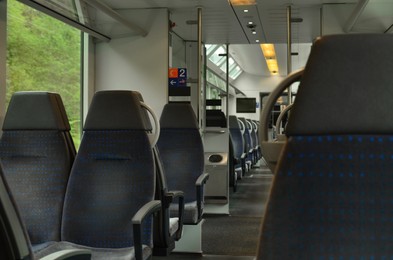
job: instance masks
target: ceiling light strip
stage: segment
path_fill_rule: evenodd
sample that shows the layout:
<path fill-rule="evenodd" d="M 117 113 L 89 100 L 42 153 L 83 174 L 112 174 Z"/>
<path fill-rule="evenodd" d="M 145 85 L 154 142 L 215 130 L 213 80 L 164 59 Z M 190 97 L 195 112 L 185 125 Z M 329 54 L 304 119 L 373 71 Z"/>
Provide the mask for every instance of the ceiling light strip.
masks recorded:
<path fill-rule="evenodd" d="M 261 49 L 265 59 L 267 66 L 269 70 L 272 75 L 277 75 L 279 70 L 278 69 L 278 64 L 275 51 L 274 44 L 260 44 Z"/>

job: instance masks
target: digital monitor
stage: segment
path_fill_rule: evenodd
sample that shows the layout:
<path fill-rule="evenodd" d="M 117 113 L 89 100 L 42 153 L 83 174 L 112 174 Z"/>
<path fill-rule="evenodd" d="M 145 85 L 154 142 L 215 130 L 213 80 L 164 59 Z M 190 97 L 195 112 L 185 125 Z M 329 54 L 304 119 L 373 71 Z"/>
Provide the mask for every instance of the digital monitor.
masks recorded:
<path fill-rule="evenodd" d="M 256 113 L 256 98 L 236 98 L 236 113 Z"/>

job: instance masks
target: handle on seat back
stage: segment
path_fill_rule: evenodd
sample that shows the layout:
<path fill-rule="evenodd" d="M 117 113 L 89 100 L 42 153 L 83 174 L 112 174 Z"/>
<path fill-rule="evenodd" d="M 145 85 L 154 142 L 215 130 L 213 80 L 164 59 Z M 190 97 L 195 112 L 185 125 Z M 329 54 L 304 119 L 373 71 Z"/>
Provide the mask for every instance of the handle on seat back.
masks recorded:
<path fill-rule="evenodd" d="M 151 107 L 150 107 L 146 104 L 144 102 L 140 102 L 142 107 L 148 111 L 153 118 L 155 126 L 155 132 L 148 134 L 149 139 L 150 141 L 151 147 L 154 147 L 156 144 L 159 138 L 160 132 L 160 125 L 159 121 L 157 117 L 153 111 Z"/>
<path fill-rule="evenodd" d="M 291 74 L 280 83 L 271 93 L 268 97 L 267 100 L 260 117 L 260 121 L 259 136 L 260 142 L 268 142 L 268 121 L 270 113 L 271 110 L 276 102 L 277 98 L 281 95 L 283 91 L 287 88 L 293 83 L 300 80 L 303 74 L 304 69 L 303 69 L 296 71 Z"/>
<path fill-rule="evenodd" d="M 293 105 L 293 103 L 289 105 L 282 111 L 277 119 L 276 126 L 277 135 L 281 134 L 280 128 L 281 128 L 280 126 L 283 118 L 286 113 L 291 109 L 292 109 Z"/>

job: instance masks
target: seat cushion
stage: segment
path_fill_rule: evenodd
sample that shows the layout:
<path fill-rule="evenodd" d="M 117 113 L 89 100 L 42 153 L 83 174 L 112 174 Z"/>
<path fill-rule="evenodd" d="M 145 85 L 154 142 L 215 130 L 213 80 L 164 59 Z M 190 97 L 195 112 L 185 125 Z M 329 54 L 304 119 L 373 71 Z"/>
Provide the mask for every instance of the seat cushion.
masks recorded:
<path fill-rule="evenodd" d="M 178 229 L 179 227 L 179 220 L 176 216 L 176 218 L 170 218 L 169 229 L 170 235 L 173 236 Z"/>
<path fill-rule="evenodd" d="M 198 212 L 197 203 L 196 201 L 192 201 L 194 202 L 185 203 L 184 208 L 184 214 L 183 223 L 186 224 L 196 224 L 198 221 Z M 172 204 L 170 207 L 171 214 L 171 218 L 174 217 L 178 217 L 178 204 Z"/>
<path fill-rule="evenodd" d="M 107 248 L 95 248 L 83 246 L 75 244 L 69 242 L 61 241 L 63 242 L 58 242 L 51 245 L 35 253 L 36 259 L 39 259 L 50 254 L 61 250 L 72 249 L 86 249 L 92 251 L 92 260 L 134 260 L 135 256 L 134 247 L 122 248 L 111 249 Z M 143 259 L 148 259 L 152 254 L 152 250 L 147 246 L 143 246 Z"/>

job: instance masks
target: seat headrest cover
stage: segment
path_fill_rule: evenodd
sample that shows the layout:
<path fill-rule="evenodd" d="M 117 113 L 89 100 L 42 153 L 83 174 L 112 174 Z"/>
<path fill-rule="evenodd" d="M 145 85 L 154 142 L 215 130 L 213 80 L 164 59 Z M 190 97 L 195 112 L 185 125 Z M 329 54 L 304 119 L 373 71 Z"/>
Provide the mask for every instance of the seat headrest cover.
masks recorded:
<path fill-rule="evenodd" d="M 90 105 L 85 124 L 84 131 L 95 130 L 146 130 L 146 128 L 142 118 L 142 108 L 140 104 L 139 98 L 135 92 L 131 91 L 123 91 L 118 90 L 114 91 L 104 91 L 96 92 Z"/>
<path fill-rule="evenodd" d="M 152 131 L 153 127 L 152 127 L 150 119 L 148 113 L 146 109 L 142 108 L 142 119 L 145 125 L 147 131 Z M 139 101 L 144 102 L 144 100 L 142 94 L 139 92 L 135 91 L 136 94 L 139 100 Z"/>
<path fill-rule="evenodd" d="M 237 117 L 233 115 L 230 115 L 229 118 L 229 128 L 240 129 L 240 127 Z"/>
<path fill-rule="evenodd" d="M 3 130 L 62 130 L 60 131 L 70 130 L 70 126 L 68 120 L 60 95 L 56 93 L 44 92 L 15 92 L 10 101 L 4 121 Z"/>
<path fill-rule="evenodd" d="M 170 128 L 178 128 L 197 129 L 199 128 L 196 116 L 192 107 L 189 103 L 182 103 L 170 103 L 165 105 L 161 114 L 160 123 L 161 129 Z"/>
<path fill-rule="evenodd" d="M 393 124 L 391 106 L 391 101 L 393 94 L 393 82 L 392 78 L 393 72 L 393 35 L 387 34 L 350 34 L 327 36 L 317 40 L 312 48 L 299 88 L 286 131 L 287 136 L 295 135 L 316 134 L 393 134 Z"/>

